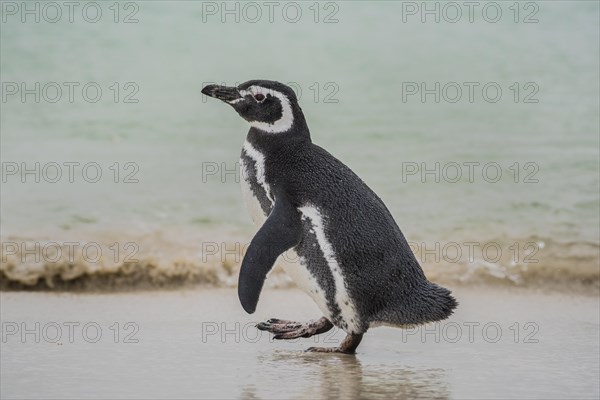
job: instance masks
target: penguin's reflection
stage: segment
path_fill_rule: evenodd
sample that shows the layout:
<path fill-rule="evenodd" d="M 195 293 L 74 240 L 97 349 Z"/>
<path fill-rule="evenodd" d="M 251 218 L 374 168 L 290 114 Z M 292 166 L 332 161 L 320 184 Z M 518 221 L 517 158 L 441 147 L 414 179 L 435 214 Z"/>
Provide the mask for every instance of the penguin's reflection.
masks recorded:
<path fill-rule="evenodd" d="M 425 398 L 446 399 L 450 397 L 449 385 L 445 380 L 445 369 L 431 369 L 411 368 L 406 366 L 370 364 L 363 366 L 358 356 L 334 354 L 297 353 L 286 351 L 281 351 L 263 355 L 258 358 L 262 365 L 267 365 L 277 368 L 282 365 L 298 369 L 301 376 L 306 374 L 310 377 L 300 397 L 305 398 L 342 398 L 346 399 L 361 398 Z"/>

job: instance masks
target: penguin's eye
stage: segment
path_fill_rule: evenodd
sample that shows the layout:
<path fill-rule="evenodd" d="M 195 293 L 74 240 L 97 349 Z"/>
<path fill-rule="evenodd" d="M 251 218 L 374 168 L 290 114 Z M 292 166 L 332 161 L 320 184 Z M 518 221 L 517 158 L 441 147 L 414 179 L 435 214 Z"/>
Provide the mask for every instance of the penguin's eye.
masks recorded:
<path fill-rule="evenodd" d="M 255 95 L 254 96 L 255 100 L 260 102 L 264 100 L 265 98 L 265 96 L 263 94 L 259 93 Z"/>

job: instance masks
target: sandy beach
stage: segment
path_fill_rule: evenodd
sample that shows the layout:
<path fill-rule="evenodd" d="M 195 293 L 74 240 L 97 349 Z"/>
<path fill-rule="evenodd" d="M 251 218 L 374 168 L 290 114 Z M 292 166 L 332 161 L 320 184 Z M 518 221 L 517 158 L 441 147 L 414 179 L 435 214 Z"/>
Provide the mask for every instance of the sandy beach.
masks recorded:
<path fill-rule="evenodd" d="M 460 289 L 455 292 L 461 304 L 454 316 L 446 321 L 411 330 L 376 328 L 366 334 L 356 356 L 306 353 L 309 346 L 335 346 L 345 333 L 338 331 L 307 339 L 274 342 L 268 334 L 254 329 L 254 323 L 273 317 L 305 320 L 320 317 L 317 307 L 301 292 L 294 289 L 265 291 L 255 315 L 246 315 L 240 306 L 234 289 L 190 289 L 183 291 L 152 291 L 127 294 L 71 294 L 16 292 L 1 292 L 2 308 L 2 399 L 60 398 L 102 399 L 115 398 L 325 398 L 329 397 L 356 398 L 525 399 L 552 398 L 593 399 L 599 396 L 599 304 L 597 296 L 572 296 L 497 289 Z"/>

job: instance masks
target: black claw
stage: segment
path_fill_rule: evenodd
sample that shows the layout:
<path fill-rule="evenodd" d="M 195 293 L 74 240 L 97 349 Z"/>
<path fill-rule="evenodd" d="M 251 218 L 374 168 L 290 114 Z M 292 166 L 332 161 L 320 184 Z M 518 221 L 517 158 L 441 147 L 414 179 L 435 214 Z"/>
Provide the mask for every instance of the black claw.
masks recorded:
<path fill-rule="evenodd" d="M 284 335 L 278 334 L 277 334 L 273 336 L 273 339 L 279 340 L 284 338 L 282 336 Z"/>
<path fill-rule="evenodd" d="M 266 331 L 270 330 L 271 326 L 270 323 L 266 322 L 268 323 L 260 322 L 262 323 L 258 323 L 255 327 L 260 330 L 265 331 Z"/>

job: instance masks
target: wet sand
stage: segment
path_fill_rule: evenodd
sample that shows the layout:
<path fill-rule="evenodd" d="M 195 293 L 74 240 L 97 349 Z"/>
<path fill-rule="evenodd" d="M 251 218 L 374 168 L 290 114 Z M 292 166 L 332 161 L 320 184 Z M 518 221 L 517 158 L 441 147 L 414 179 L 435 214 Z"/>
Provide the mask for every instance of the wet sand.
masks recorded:
<path fill-rule="evenodd" d="M 345 334 L 338 331 L 311 338 L 284 342 L 271 340 L 268 333 L 256 331 L 253 323 L 273 317 L 303 320 L 320 317 L 319 311 L 306 295 L 296 290 L 269 290 L 264 292 L 256 314 L 248 316 L 241 309 L 234 289 L 198 289 L 198 290 L 141 292 L 130 294 L 64 294 L 5 292 L 0 294 L 2 322 L 1 395 L 2 399 L 17 398 L 179 398 L 400 398 L 480 399 L 513 398 L 599 398 L 599 301 L 597 297 L 560 295 L 490 289 L 460 289 L 454 291 L 461 304 L 456 314 L 448 321 L 413 330 L 375 328 L 366 334 L 356 356 L 306 353 L 309 346 L 335 346 Z"/>

